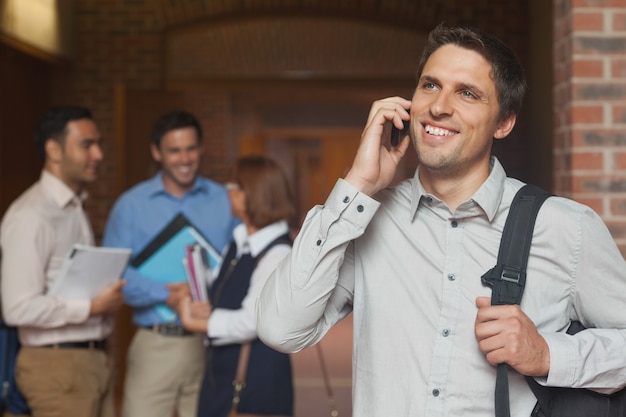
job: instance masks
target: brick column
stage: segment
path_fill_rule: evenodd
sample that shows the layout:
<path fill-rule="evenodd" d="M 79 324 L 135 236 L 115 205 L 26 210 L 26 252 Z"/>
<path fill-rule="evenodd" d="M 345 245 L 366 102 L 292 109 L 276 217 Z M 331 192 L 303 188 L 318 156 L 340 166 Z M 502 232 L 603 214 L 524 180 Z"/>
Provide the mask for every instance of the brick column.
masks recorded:
<path fill-rule="evenodd" d="M 103 147 L 105 158 L 102 164 L 98 181 L 89 187 L 90 197 L 87 201 L 87 208 L 98 240 L 101 236 L 107 216 L 116 196 L 114 187 L 115 155 L 114 119 L 115 115 L 114 93 L 116 85 L 121 83 L 136 89 L 160 89 L 164 83 L 161 58 L 162 40 L 162 22 L 156 14 L 152 0 L 80 0 L 75 3 L 75 55 L 70 68 L 55 73 L 53 81 L 53 101 L 60 103 L 75 103 L 85 105 L 93 111 L 95 120 L 104 138 Z"/>
<path fill-rule="evenodd" d="M 554 0 L 554 176 L 555 192 L 589 205 L 603 217 L 622 252 L 626 255 L 626 3 L 622 0 Z"/>
<path fill-rule="evenodd" d="M 200 169 L 200 174 L 218 182 L 227 181 L 231 162 L 236 156 L 234 139 L 230 133 L 233 122 L 231 116 L 231 96 L 225 91 L 205 91 L 195 92 L 185 94 L 185 105 L 188 110 L 194 113 L 202 125 L 204 152 Z"/>

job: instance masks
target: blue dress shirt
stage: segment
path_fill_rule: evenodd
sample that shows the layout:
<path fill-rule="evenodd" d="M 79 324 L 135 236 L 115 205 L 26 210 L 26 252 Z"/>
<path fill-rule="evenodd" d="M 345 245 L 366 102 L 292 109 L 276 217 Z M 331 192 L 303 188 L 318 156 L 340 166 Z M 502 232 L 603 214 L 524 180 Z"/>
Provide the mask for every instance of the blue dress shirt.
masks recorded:
<path fill-rule="evenodd" d="M 113 207 L 108 219 L 103 240 L 103 246 L 131 248 L 135 257 L 178 213 L 183 213 L 211 243 L 220 253 L 232 239 L 234 227 L 240 222 L 232 216 L 227 192 L 222 186 L 210 180 L 200 177 L 196 179 L 192 189 L 181 198 L 176 197 L 166 192 L 162 180 L 162 172 L 152 178 L 138 184 L 122 194 Z M 123 290 L 125 302 L 133 308 L 133 322 L 139 326 L 150 326 L 164 321 L 155 310 L 155 306 L 164 304 L 169 293 L 165 285 L 142 275 L 130 265 L 123 274 L 127 282 Z M 180 277 L 173 277 L 172 282 L 181 281 Z"/>

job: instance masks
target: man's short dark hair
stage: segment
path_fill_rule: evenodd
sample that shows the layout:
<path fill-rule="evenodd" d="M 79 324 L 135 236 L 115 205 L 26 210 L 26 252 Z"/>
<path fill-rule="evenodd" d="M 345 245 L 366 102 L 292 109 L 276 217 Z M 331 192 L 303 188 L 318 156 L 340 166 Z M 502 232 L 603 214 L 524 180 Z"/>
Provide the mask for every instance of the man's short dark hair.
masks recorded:
<path fill-rule="evenodd" d="M 45 144 L 48 139 L 53 139 L 63 145 L 67 134 L 67 124 L 72 121 L 84 119 L 94 120 L 91 111 L 86 107 L 75 105 L 59 105 L 51 108 L 43 115 L 39 121 L 35 131 L 35 146 L 43 158 L 46 158 L 45 148 Z"/>
<path fill-rule="evenodd" d="M 450 28 L 440 24 L 430 32 L 418 66 L 417 75 L 417 81 L 421 77 L 424 66 L 432 54 L 441 47 L 450 44 L 477 52 L 492 66 L 492 77 L 495 83 L 498 101 L 500 107 L 498 120 L 502 120 L 513 114 L 519 114 L 526 89 L 526 82 L 523 69 L 513 51 L 498 38 L 490 34 L 474 28 Z"/>
<path fill-rule="evenodd" d="M 183 128 L 193 128 L 196 132 L 198 138 L 198 142 L 202 142 L 202 129 L 196 117 L 192 114 L 186 111 L 180 110 L 173 110 L 161 116 L 155 123 L 151 136 L 151 142 L 159 149 L 163 136 L 165 135 L 170 131 Z"/>

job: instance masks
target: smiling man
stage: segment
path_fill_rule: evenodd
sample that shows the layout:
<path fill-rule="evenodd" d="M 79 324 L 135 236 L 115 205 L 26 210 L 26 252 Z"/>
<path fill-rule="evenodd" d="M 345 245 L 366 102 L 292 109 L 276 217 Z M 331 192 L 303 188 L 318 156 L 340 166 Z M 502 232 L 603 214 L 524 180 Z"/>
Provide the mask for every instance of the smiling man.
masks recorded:
<path fill-rule="evenodd" d="M 500 40 L 478 30 L 439 26 L 430 34 L 418 68 L 418 82 L 411 101 L 396 96 L 373 103 L 353 164 L 345 179 L 339 180 L 324 205 L 311 209 L 289 255 L 267 281 L 258 303 L 258 334 L 263 341 L 280 351 L 293 352 L 315 344 L 340 320 L 353 311 L 353 415 L 361 417 L 412 416 L 494 417 L 495 364 L 508 363 L 512 417 L 531 417 L 536 400 L 524 377 L 531 376 L 544 385 L 594 389 L 608 394 L 626 386 L 626 318 L 625 311 L 626 265 L 604 223 L 590 208 L 560 197 L 548 198 L 537 218 L 527 273 L 528 277 L 522 306 L 490 306 L 490 289 L 482 285 L 481 276 L 495 264 L 500 240 L 513 197 L 524 183 L 509 177 L 491 151 L 493 141 L 505 138 L 513 130 L 525 90 L 523 71 L 512 52 Z M 391 123 L 401 129 L 403 120 L 411 120 L 410 136 L 420 163 L 413 178 L 388 188 L 410 143 L 406 137 L 394 148 L 389 143 Z M 589 329 L 572 337 L 564 333 L 571 320 L 580 320 Z"/>
<path fill-rule="evenodd" d="M 178 214 L 183 213 L 220 252 L 232 238 L 232 231 L 238 222 L 232 217 L 227 192 L 224 187 L 198 175 L 202 153 L 202 129 L 196 118 L 188 112 L 175 110 L 164 115 L 154 125 L 150 148 L 153 159 L 160 164 L 161 170 L 154 177 L 135 186 L 123 194 L 114 206 L 108 220 L 103 241 L 104 246 L 132 248 L 134 257 Z M 172 307 L 190 292 L 184 276 L 172 276 L 170 285 L 143 275 L 136 268 L 130 267 L 124 272 L 128 283 L 124 291 L 125 302 L 133 308 L 133 321 L 138 327 L 128 353 L 122 417 L 148 416 L 155 417 L 171 417 L 175 409 L 179 417 L 195 417 L 200 382 L 204 369 L 204 347 L 201 336 L 185 331 L 176 317 L 173 321 L 159 313 L 159 307 L 165 305 Z"/>
<path fill-rule="evenodd" d="M 96 180 L 97 169 L 103 157 L 100 145 L 101 137 L 90 111 L 84 107 L 67 105 L 52 108 L 40 119 L 35 136 L 35 144 L 45 160 L 40 180 L 23 193 L 8 209 L 3 219 L 0 234 L 2 254 L 2 296 L 3 316 L 8 324 L 17 326 L 22 347 L 17 360 L 15 371 L 17 384 L 31 408 L 33 417 L 59 416 L 78 417 L 113 417 L 112 363 L 107 356 L 106 341 L 113 329 L 113 315 L 122 305 L 122 280 L 104 290 L 93 299 L 73 299 L 47 293 L 51 286 L 58 278 L 63 262 L 75 243 L 94 245 L 93 233 L 83 206 L 86 195 L 85 187 Z M 90 278 L 87 273 L 83 278 L 87 282 Z"/>

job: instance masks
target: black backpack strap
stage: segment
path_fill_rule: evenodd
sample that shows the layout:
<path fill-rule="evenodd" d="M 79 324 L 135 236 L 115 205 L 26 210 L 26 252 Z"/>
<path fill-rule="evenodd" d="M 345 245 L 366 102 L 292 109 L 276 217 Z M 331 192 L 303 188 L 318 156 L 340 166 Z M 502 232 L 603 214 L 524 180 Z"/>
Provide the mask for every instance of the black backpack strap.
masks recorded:
<path fill-rule="evenodd" d="M 481 278 L 483 284 L 492 287 L 491 305 L 520 304 L 522 297 L 526 280 L 526 269 L 536 217 L 542 204 L 551 194 L 533 185 L 527 184 L 517 192 L 512 202 L 502 235 L 496 266 L 484 274 Z M 507 365 L 503 363 L 497 366 L 497 374 L 495 394 L 495 417 L 510 417 L 509 393 L 508 386 Z"/>
<path fill-rule="evenodd" d="M 481 277 L 483 284 L 492 287 L 492 305 L 520 304 L 522 298 L 526 277 L 526 269 L 536 216 L 542 204 L 551 194 L 534 185 L 526 184 L 515 194 L 502 234 L 496 266 L 490 270 Z"/>

